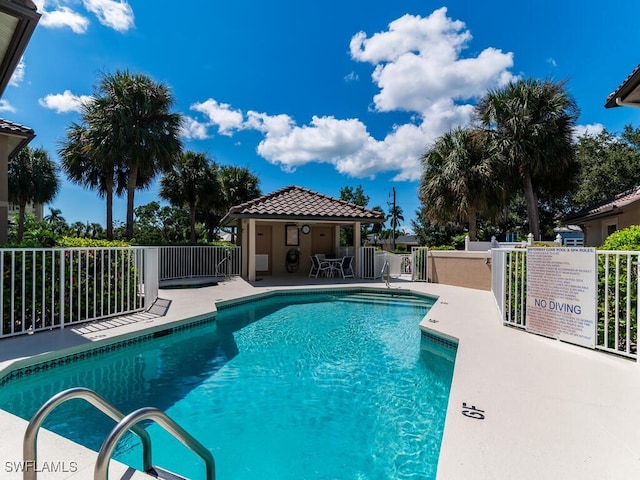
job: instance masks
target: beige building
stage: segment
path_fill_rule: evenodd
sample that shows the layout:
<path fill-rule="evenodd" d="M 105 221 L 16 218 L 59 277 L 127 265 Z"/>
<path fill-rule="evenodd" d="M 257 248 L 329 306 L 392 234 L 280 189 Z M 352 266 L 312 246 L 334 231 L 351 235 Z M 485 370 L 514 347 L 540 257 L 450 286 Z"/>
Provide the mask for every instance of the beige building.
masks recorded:
<path fill-rule="evenodd" d="M 609 235 L 614 232 L 628 227 L 632 225 L 640 225 L 640 186 L 600 203 L 589 207 L 579 212 L 571 218 L 571 222 L 584 225 L 584 246 L 600 246 Z"/>
<path fill-rule="evenodd" d="M 231 208 L 221 222 L 223 226 L 232 226 L 238 229 L 238 244 L 242 246 L 243 254 L 242 276 L 250 281 L 264 275 L 284 276 L 293 275 L 307 275 L 311 267 L 311 255 L 324 254 L 328 256 L 340 256 L 348 249 L 355 254 L 355 249 L 361 245 L 360 233 L 362 224 L 384 223 L 385 219 L 382 212 L 372 210 L 296 186 L 289 186 L 259 198 Z M 347 226 L 354 227 L 354 246 L 340 246 L 340 229 Z"/>

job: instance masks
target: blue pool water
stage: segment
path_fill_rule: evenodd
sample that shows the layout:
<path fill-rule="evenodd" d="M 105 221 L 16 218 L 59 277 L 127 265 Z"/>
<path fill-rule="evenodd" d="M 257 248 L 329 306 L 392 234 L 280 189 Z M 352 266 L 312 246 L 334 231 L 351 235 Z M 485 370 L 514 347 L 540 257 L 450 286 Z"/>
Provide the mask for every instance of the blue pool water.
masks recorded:
<path fill-rule="evenodd" d="M 74 386 L 85 386 L 98 392 L 126 414 L 145 405 L 161 408 L 209 449 L 215 458 L 218 479 L 312 479 L 424 479 L 435 478 L 456 349 L 422 339 L 418 325 L 434 301 L 428 298 L 374 299 L 362 294 L 316 295 L 277 296 L 220 310 L 212 321 L 164 336 L 9 381 L 0 390 L 0 407 L 27 419 L 53 394 Z M 72 400 L 57 408 L 43 425 L 97 451 L 114 423 L 81 400 Z M 153 423 L 147 427 L 153 439 L 153 463 L 192 478 L 202 478 L 202 461 Z M 140 469 L 141 455 L 136 437 L 126 435 L 118 445 L 115 458 Z"/>

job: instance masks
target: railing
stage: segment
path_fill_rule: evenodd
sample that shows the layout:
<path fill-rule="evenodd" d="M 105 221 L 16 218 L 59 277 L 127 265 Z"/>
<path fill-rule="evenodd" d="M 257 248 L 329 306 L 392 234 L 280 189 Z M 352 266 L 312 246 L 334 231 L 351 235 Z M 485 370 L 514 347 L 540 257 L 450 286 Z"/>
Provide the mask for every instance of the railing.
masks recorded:
<path fill-rule="evenodd" d="M 640 311 L 640 251 L 597 251 L 598 268 L 596 274 L 597 295 L 595 345 L 597 349 L 620 355 L 637 359 L 638 312 Z M 525 329 L 527 324 L 526 317 L 527 291 L 526 287 L 527 249 L 493 249 L 492 254 L 492 289 L 504 324 Z"/>
<path fill-rule="evenodd" d="M 205 277 L 225 277 L 241 275 L 241 247 L 213 246 L 164 246 L 159 248 L 159 281 L 184 278 Z"/>
<path fill-rule="evenodd" d="M 156 271 L 157 267 L 157 250 L 153 248 L 120 247 L 116 248 L 102 248 L 0 249 L 0 288 L 2 292 L 0 299 L 0 338 L 33 333 L 39 331 L 60 328 L 73 324 L 137 312 L 149 307 L 157 296 L 158 283 Z"/>
<path fill-rule="evenodd" d="M 131 413 L 120 421 L 117 426 L 113 429 L 103 443 L 100 449 L 94 472 L 94 480 L 107 480 L 109 463 L 115 448 L 120 438 L 128 431 L 133 429 L 140 422 L 144 420 L 152 420 L 177 439 L 202 459 L 205 465 L 205 480 L 215 480 L 215 465 L 213 457 L 209 450 L 205 447 L 163 412 L 157 408 L 149 407 L 143 407 Z M 155 471 L 159 468 L 155 466 Z M 149 468 L 144 471 L 149 472 Z"/>
<path fill-rule="evenodd" d="M 75 387 L 56 394 L 41 406 L 31 419 L 26 429 L 23 444 L 23 457 L 25 468 L 23 475 L 23 480 L 37 480 L 37 438 L 39 430 L 48 415 L 61 404 L 72 399 L 83 399 L 118 423 L 104 441 L 98 454 L 94 472 L 94 480 L 108 480 L 108 470 L 113 451 L 119 440 L 128 430 L 134 433 L 140 438 L 142 444 L 143 466 L 144 471 L 148 473 L 161 469 L 152 465 L 151 439 L 147 431 L 137 425 L 140 422 L 148 419 L 153 420 L 203 459 L 206 471 L 205 480 L 215 480 L 215 465 L 213 457 L 209 451 L 193 437 L 159 409 L 148 407 L 144 407 L 133 412 L 126 416 L 100 395 L 89 389 L 82 387 Z"/>
<path fill-rule="evenodd" d="M 83 387 L 75 387 L 56 394 L 40 407 L 30 420 L 26 430 L 23 442 L 23 457 L 25 468 L 23 475 L 23 480 L 37 480 L 37 439 L 39 430 L 42 424 L 51 411 L 61 404 L 72 399 L 83 399 L 118 423 L 126 416 L 98 394 L 91 390 Z M 152 467 L 151 441 L 147 431 L 135 425 L 130 430 L 140 438 L 143 448 L 143 468 L 147 471 Z"/>

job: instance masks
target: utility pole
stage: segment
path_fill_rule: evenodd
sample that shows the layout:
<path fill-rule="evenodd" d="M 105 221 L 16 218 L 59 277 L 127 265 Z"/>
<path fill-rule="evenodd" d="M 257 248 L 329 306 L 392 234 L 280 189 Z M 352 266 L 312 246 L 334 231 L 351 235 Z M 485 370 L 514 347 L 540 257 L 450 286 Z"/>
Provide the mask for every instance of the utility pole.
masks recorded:
<path fill-rule="evenodd" d="M 396 222 L 397 224 L 396 215 L 396 192 L 395 187 L 392 187 L 393 197 L 392 216 L 391 214 L 392 226 L 392 241 L 393 251 L 397 250 L 396 249 Z"/>

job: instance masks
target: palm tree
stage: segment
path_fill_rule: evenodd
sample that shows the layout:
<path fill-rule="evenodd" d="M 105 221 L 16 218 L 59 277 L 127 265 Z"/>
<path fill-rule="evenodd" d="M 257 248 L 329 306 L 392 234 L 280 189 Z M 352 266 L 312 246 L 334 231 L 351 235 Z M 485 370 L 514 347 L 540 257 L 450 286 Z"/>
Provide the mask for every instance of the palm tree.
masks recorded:
<path fill-rule="evenodd" d="M 134 202 L 135 189 L 147 187 L 158 173 L 169 170 L 181 150 L 181 144 L 178 137 L 181 120 L 180 114 L 171 112 L 174 101 L 168 87 L 161 83 L 157 83 L 145 75 L 118 71 L 114 74 L 104 74 L 101 78 L 93 102 L 94 106 L 88 128 L 103 141 L 94 145 L 96 156 L 104 158 L 116 158 L 120 160 L 119 166 L 126 171 L 127 177 L 126 189 L 127 193 L 126 238 L 130 240 L 133 236 Z"/>
<path fill-rule="evenodd" d="M 395 251 L 396 243 L 396 231 L 400 225 L 400 221 L 404 221 L 403 212 L 401 207 L 397 205 L 392 205 L 386 218 L 390 220 L 390 224 L 392 232 L 392 240 L 393 248 Z"/>
<path fill-rule="evenodd" d="M 9 165 L 8 172 L 8 200 L 19 206 L 19 216 L 17 238 L 18 242 L 22 241 L 24 230 L 26 203 L 43 204 L 52 200 L 56 195 L 59 189 L 59 182 L 56 165 L 49 157 L 48 153 L 42 148 L 33 149 L 27 145 L 15 156 Z"/>
<path fill-rule="evenodd" d="M 530 229 L 535 239 L 540 239 L 540 225 L 538 203 L 538 196 L 545 186 L 556 180 L 554 187 L 558 187 L 557 180 L 565 178 L 572 172 L 575 161 L 575 153 L 572 142 L 573 129 L 579 113 L 576 102 L 565 89 L 566 83 L 527 79 L 509 83 L 504 87 L 489 92 L 481 99 L 476 108 L 479 119 L 491 134 L 496 153 L 505 161 L 512 171 L 512 175 L 520 179 L 522 185 L 527 206 L 527 213 Z"/>
<path fill-rule="evenodd" d="M 492 216 L 502 204 L 500 185 L 495 182 L 498 176 L 495 164 L 489 156 L 487 136 L 482 130 L 457 128 L 439 137 L 434 144 L 422 157 L 423 173 L 420 185 L 419 195 L 424 211 L 430 219 L 443 223 L 459 220 L 468 221 L 468 233 L 471 240 L 477 240 L 477 218 L 479 211 Z"/>
<path fill-rule="evenodd" d="M 116 156 L 105 154 L 102 144 L 108 140 L 95 129 L 91 125 L 94 118 L 99 115 L 94 102 L 87 102 L 82 107 L 83 126 L 73 122 L 66 132 L 66 138 L 62 141 L 58 152 L 62 160 L 62 168 L 71 181 L 97 190 L 99 195 L 106 198 L 106 240 L 113 240 L 113 200 L 114 190 L 118 196 L 123 192 L 126 185 L 126 174 L 118 164 L 119 160 Z"/>
<path fill-rule="evenodd" d="M 218 171 L 219 185 L 222 202 L 213 202 L 216 206 L 213 213 L 209 218 L 213 222 L 208 226 L 213 227 L 210 231 L 212 232 L 217 225 L 219 221 L 227 212 L 232 207 L 260 197 L 262 193 L 259 187 L 259 178 L 245 167 L 230 166 L 226 165 L 220 167 Z M 235 229 L 232 233 L 232 242 L 235 242 Z"/>
<path fill-rule="evenodd" d="M 262 195 L 259 185 L 259 178 L 255 175 L 246 167 L 228 166 L 221 166 L 219 170 L 219 176 L 225 205 L 224 207 L 225 211 L 232 207 L 256 198 Z"/>
<path fill-rule="evenodd" d="M 172 170 L 165 174 L 160 183 L 160 197 L 169 201 L 172 205 L 180 207 L 186 206 L 189 212 L 190 226 L 190 241 L 195 244 L 196 238 L 195 228 L 196 222 L 196 211 L 201 204 L 212 181 L 211 176 L 214 172 L 210 167 L 210 160 L 202 153 L 187 151 L 179 156 Z"/>

